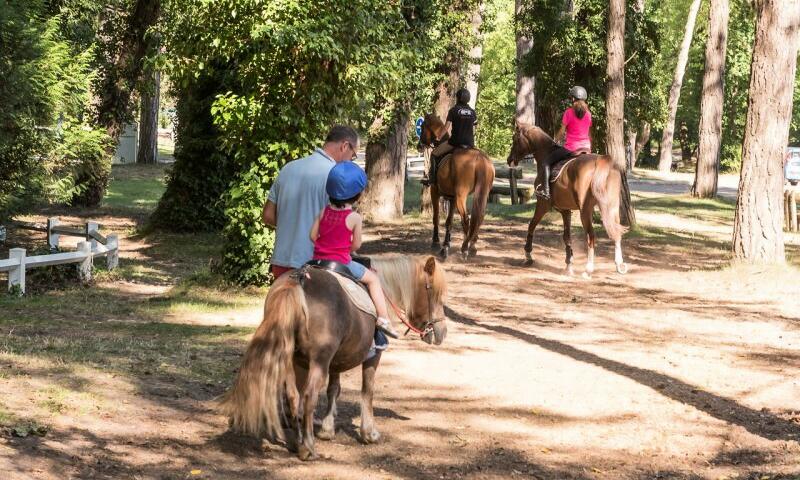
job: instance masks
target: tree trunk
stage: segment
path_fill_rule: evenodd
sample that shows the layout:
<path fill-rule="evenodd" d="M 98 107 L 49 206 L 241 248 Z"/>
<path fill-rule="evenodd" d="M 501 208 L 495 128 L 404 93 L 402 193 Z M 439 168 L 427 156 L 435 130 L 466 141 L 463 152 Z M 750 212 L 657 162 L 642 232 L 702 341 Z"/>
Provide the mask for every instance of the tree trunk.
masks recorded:
<path fill-rule="evenodd" d="M 359 203 L 361 213 L 373 221 L 386 221 L 402 219 L 406 162 L 410 116 L 408 109 L 400 107 L 394 111 L 393 120 L 383 142 L 370 141 L 367 145 L 366 152 L 366 170 L 369 181 L 368 187 Z"/>
<path fill-rule="evenodd" d="M 636 164 L 646 146 L 649 147 L 650 142 L 651 124 L 645 121 L 641 123 L 639 134 L 635 145 L 634 154 L 634 167 Z M 648 157 L 651 154 L 648 147 L 647 153 Z"/>
<path fill-rule="evenodd" d="M 120 12 L 110 7 L 104 10 L 101 29 L 103 42 L 101 49 L 105 64 L 101 69 L 97 90 L 99 96 L 97 108 L 97 120 L 99 125 L 105 128 L 109 135 L 116 143 L 131 112 L 131 95 L 142 75 L 142 61 L 153 46 L 146 39 L 147 31 L 155 25 L 160 15 L 161 5 L 160 0 L 137 0 L 124 25 L 124 30 L 120 32 L 114 30 Z"/>
<path fill-rule="evenodd" d="M 683 38 L 678 55 L 678 59 L 669 94 L 668 107 L 668 118 L 663 130 L 662 136 L 658 169 L 663 172 L 669 172 L 672 164 L 672 152 L 675 121 L 683 78 L 687 62 L 695 24 L 701 0 L 693 0 L 689 12 Z"/>
<path fill-rule="evenodd" d="M 515 19 L 516 41 L 516 108 L 515 117 L 518 121 L 531 124 L 535 124 L 535 93 L 534 91 L 535 81 L 534 77 L 526 76 L 522 67 L 522 62 L 524 57 L 531 49 L 533 44 L 531 39 L 521 33 L 521 27 L 520 23 L 525 4 L 524 0 L 515 0 Z"/>
<path fill-rule="evenodd" d="M 627 184 L 624 137 L 624 60 L 625 0 L 609 0 L 609 20 L 607 42 L 608 59 L 607 64 L 607 84 L 606 115 L 607 131 L 606 136 L 607 152 L 623 173 L 623 185 L 620 208 L 621 223 L 632 227 L 635 223 L 635 216 Z"/>
<path fill-rule="evenodd" d="M 629 130 L 627 134 L 626 157 L 626 169 L 629 173 L 635 165 L 636 157 L 636 148 L 638 133 L 636 130 Z"/>
<path fill-rule="evenodd" d="M 470 94 L 470 100 L 469 105 L 473 108 L 475 108 L 479 92 L 479 79 L 482 56 L 482 44 L 483 40 L 481 32 L 481 28 L 483 20 L 484 2 L 481 1 L 472 15 L 471 24 L 472 31 L 475 43 L 469 53 L 466 83 L 466 87 Z"/>
<path fill-rule="evenodd" d="M 457 65 L 451 65 L 446 74 L 446 79 L 439 82 L 436 88 L 436 98 L 434 104 L 434 112 L 441 120 L 445 121 L 449 110 L 455 105 L 455 93 L 460 81 L 459 68 Z"/>
<path fill-rule="evenodd" d="M 158 136 L 158 119 L 160 87 L 160 72 L 155 72 L 153 76 L 152 92 L 142 92 L 140 106 L 139 141 L 139 147 L 137 155 L 137 163 L 146 164 L 153 164 L 157 163 L 158 153 L 158 148 L 157 144 Z"/>
<path fill-rule="evenodd" d="M 742 150 L 742 167 L 733 236 L 733 252 L 736 259 L 751 262 L 785 262 L 783 231 L 783 163 L 789 132 L 800 25 L 800 3 L 796 0 L 758 0 L 756 4 L 757 22 L 751 70 L 748 107 Z"/>
<path fill-rule="evenodd" d="M 722 129 L 722 120 L 724 104 L 724 83 L 729 10 L 728 0 L 711 0 L 709 15 L 709 30 L 705 55 L 705 69 L 703 83 L 697 164 L 692 192 L 694 197 L 709 198 L 716 196 L 720 161 Z"/>

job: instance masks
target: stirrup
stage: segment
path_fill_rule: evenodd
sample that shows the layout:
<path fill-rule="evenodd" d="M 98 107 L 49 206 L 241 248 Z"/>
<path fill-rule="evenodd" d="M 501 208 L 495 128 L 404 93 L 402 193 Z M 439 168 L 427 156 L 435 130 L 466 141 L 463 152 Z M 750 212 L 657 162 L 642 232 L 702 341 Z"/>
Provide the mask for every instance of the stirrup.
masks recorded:
<path fill-rule="evenodd" d="M 545 191 L 544 187 L 540 186 L 536 187 L 534 191 L 534 193 L 538 196 L 543 198 L 549 200 L 551 196 Z"/>

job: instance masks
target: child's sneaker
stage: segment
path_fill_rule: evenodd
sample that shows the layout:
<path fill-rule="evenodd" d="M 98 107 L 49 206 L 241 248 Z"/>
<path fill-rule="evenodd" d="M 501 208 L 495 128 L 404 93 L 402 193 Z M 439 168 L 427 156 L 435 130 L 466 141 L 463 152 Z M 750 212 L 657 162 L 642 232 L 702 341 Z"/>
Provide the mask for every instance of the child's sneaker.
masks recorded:
<path fill-rule="evenodd" d="M 379 317 L 376 322 L 376 327 L 389 336 L 396 339 L 400 336 L 398 332 L 395 331 L 391 323 L 388 318 Z"/>

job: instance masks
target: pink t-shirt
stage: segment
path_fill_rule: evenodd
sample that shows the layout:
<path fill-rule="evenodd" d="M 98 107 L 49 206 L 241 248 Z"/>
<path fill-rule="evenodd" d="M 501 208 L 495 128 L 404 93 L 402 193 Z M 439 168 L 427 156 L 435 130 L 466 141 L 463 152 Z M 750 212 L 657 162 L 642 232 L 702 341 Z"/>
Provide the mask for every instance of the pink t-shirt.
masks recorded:
<path fill-rule="evenodd" d="M 352 231 L 346 226 L 346 218 L 352 213 L 352 209 L 336 210 L 328 206 L 324 210 L 320 220 L 317 240 L 314 244 L 314 250 L 313 259 L 318 260 L 331 260 L 346 264 L 351 262 Z"/>
<path fill-rule="evenodd" d="M 564 148 L 570 151 L 591 151 L 591 142 L 589 134 L 592 123 L 591 113 L 587 111 L 580 120 L 570 106 L 564 113 L 562 117 L 562 122 L 566 129 L 566 139 L 564 144 Z"/>

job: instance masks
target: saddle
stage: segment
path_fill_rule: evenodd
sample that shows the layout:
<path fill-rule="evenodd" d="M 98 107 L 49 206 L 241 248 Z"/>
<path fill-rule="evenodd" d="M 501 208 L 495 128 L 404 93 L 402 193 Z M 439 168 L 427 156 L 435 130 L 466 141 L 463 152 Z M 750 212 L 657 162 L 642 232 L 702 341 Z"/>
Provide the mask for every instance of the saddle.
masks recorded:
<path fill-rule="evenodd" d="M 346 265 L 339 262 L 328 260 L 312 260 L 299 270 L 312 268 L 326 271 L 332 275 L 338 282 L 354 306 L 363 312 L 377 318 L 377 312 L 371 298 L 365 285 L 353 277 Z M 368 257 L 353 257 L 354 262 L 355 261 L 370 269 L 371 262 Z"/>
<path fill-rule="evenodd" d="M 567 165 L 578 157 L 582 155 L 590 153 L 591 152 L 577 151 L 578 152 L 573 152 L 568 156 L 560 160 L 556 163 L 550 167 L 550 176 L 549 181 L 551 184 L 556 182 Z"/>

